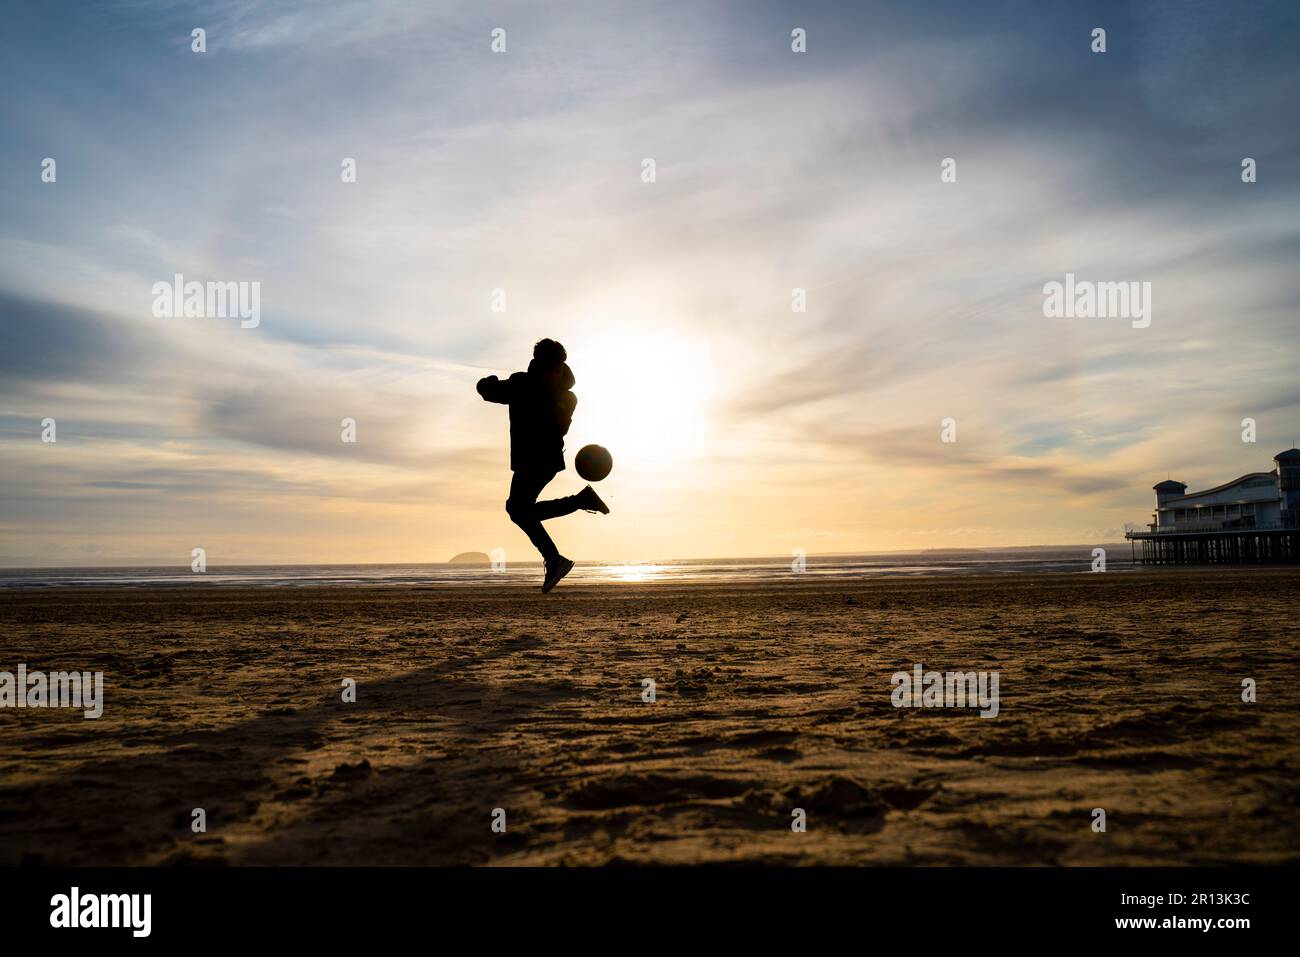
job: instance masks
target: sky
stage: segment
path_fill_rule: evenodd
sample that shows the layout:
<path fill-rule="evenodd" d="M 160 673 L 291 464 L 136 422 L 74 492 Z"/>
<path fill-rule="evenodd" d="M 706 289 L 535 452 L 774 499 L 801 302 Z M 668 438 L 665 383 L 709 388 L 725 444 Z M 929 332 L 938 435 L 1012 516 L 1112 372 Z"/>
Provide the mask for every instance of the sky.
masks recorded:
<path fill-rule="evenodd" d="M 1199 489 L 1272 467 L 1272 455 L 1300 441 L 1300 55 L 1300 5 L 1281 3 L 767 3 L 106 2 L 12 8 L 0 44 L 0 358 L 0 565 L 188 564 L 196 546 L 210 563 L 439 562 L 469 550 L 536 558 L 502 509 L 509 483 L 506 410 L 478 399 L 475 380 L 524 368 L 534 340 L 550 335 L 567 345 L 579 401 L 566 447 L 605 444 L 616 466 L 599 488 L 612 514 L 567 516 L 548 525 L 564 553 L 583 560 L 627 560 L 1106 542 L 1151 519 L 1153 484 L 1169 475 Z M 189 281 L 259 283 L 261 321 L 154 315 L 154 284 L 180 273 Z M 1082 280 L 1151 283 L 1151 320 L 1044 316 L 1044 283 Z M 583 485 L 570 468 L 547 491 L 567 495 Z M 356 421 L 356 442 L 342 442 L 342 419 Z M 1106 29 L 1106 52 L 1092 52 L 1095 27 Z M 792 30 L 806 31 L 806 53 L 792 51 Z M 1241 181 L 1245 157 L 1255 160 L 1256 182 Z M 206 52 L 193 51 L 192 29 L 205 30 Z"/>

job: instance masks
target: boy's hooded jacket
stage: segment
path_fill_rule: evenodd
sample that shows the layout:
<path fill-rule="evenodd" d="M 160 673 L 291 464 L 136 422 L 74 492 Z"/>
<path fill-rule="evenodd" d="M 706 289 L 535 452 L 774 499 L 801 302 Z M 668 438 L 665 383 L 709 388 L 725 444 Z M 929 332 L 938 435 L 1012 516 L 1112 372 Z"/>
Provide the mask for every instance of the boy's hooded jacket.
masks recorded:
<path fill-rule="evenodd" d="M 512 471 L 539 471 L 556 472 L 565 470 L 563 437 L 567 434 L 577 400 L 572 390 L 576 378 L 565 362 L 543 365 L 534 358 L 526 372 L 516 372 L 503 382 L 493 375 L 477 382 L 477 391 L 486 401 L 509 405 Z"/>

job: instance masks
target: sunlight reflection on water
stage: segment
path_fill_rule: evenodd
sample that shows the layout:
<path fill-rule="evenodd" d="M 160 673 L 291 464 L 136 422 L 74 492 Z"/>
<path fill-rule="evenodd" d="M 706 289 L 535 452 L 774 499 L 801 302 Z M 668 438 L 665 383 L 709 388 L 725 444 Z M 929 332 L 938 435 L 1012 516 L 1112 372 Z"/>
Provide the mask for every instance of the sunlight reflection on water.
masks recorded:
<path fill-rule="evenodd" d="M 611 579 L 618 581 L 634 583 L 652 581 L 663 577 L 664 573 L 668 571 L 667 566 L 651 564 L 618 565 L 607 570 Z"/>

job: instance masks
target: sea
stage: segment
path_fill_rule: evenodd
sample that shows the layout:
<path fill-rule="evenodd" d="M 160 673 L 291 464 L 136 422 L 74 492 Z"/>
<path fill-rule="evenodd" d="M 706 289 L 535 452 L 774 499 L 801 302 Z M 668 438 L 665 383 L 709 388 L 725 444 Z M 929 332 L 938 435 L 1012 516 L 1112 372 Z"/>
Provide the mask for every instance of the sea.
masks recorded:
<path fill-rule="evenodd" d="M 819 555 L 641 561 L 580 561 L 565 581 L 572 584 L 589 583 L 764 582 L 800 575 L 812 579 L 851 579 L 975 575 L 1011 575 L 1050 572 L 1091 574 L 1098 570 L 1094 549 L 1105 549 L 1105 572 L 1130 572 L 1142 566 L 1134 564 L 1128 543 L 1108 545 L 1048 546 L 1020 548 Z M 489 563 L 210 565 L 200 574 L 188 566 L 128 565 L 104 567 L 0 568 L 0 588 L 31 587 L 68 588 L 82 587 L 251 586 L 283 587 L 333 585 L 400 586 L 535 585 L 542 575 L 541 562 L 506 562 L 499 568 Z"/>

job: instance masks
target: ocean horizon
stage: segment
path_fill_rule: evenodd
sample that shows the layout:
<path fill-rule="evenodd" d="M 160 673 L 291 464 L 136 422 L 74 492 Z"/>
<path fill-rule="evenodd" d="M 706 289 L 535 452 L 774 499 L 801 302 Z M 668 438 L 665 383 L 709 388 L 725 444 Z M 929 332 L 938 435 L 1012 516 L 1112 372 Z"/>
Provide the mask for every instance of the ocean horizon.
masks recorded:
<path fill-rule="evenodd" d="M 1033 546 L 980 549 L 938 549 L 905 552 L 805 555 L 802 570 L 795 571 L 797 556 L 777 556 L 629 561 L 581 561 L 567 579 L 572 583 L 770 582 L 798 576 L 841 579 L 1064 572 L 1093 573 L 1093 548 L 1106 549 L 1106 571 L 1130 571 L 1135 569 L 1127 543 L 1091 546 Z M 229 586 L 414 585 L 535 585 L 541 566 L 540 561 L 508 562 L 496 569 L 489 562 L 257 564 L 210 565 L 205 573 L 192 572 L 188 565 L 139 565 L 0 568 L 0 588 L 223 585 Z"/>

